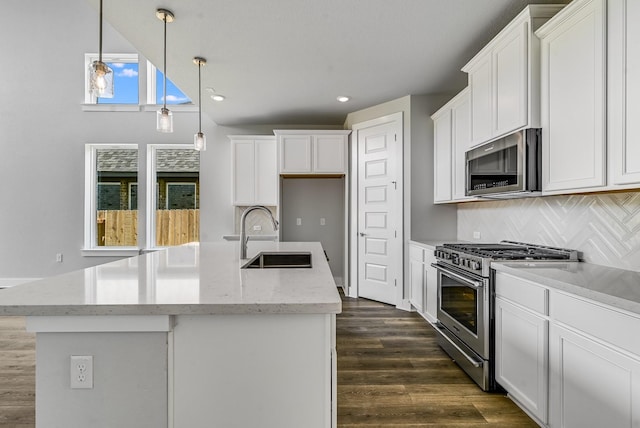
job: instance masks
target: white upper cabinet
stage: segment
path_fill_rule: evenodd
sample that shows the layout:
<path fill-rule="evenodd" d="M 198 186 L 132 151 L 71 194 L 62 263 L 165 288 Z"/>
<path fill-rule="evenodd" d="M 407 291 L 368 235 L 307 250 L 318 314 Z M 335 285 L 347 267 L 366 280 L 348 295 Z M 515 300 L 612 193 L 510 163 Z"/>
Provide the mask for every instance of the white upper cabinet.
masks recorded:
<path fill-rule="evenodd" d="M 465 165 L 465 154 L 470 146 L 470 114 L 471 108 L 469 87 L 465 89 L 431 116 L 434 122 L 434 202 L 438 203 L 447 202 L 456 202 L 473 199 L 465 196 L 465 184 L 466 180 Z"/>
<path fill-rule="evenodd" d="M 329 131 L 307 130 L 275 130 L 274 132 L 278 140 L 280 155 L 280 161 L 279 170 L 280 174 L 345 174 L 347 170 L 347 142 L 350 131 L 333 130 Z"/>
<path fill-rule="evenodd" d="M 608 27 L 607 34 L 608 38 L 607 49 L 608 124 L 609 184 L 615 186 L 639 185 L 640 181 L 640 142 L 638 138 L 640 133 L 640 76 L 640 27 L 637 23 L 640 19 L 640 2 L 636 0 L 609 0 L 607 12 Z"/>
<path fill-rule="evenodd" d="M 434 202 L 450 202 L 452 198 L 452 151 L 451 138 L 452 134 L 451 127 L 451 110 L 448 104 L 431 116 L 434 124 Z"/>
<path fill-rule="evenodd" d="M 469 82 L 471 102 L 471 135 L 472 145 L 476 145 L 525 127 L 540 127 L 539 70 L 539 40 L 532 34 L 536 29 L 561 9 L 564 5 L 529 5 L 461 70 L 469 74 Z"/>
<path fill-rule="evenodd" d="M 232 165 L 232 204 L 242 206 L 259 204 L 260 205 L 276 206 L 278 199 L 277 144 L 274 136 L 266 136 L 235 135 L 229 137 L 231 141 Z"/>
<path fill-rule="evenodd" d="M 548 193 L 570 193 L 577 190 L 601 187 L 605 185 L 606 137 L 605 97 L 606 85 L 606 0 L 575 0 L 535 33 L 541 38 L 542 64 L 541 89 L 543 141 L 543 175 L 542 190 Z"/>

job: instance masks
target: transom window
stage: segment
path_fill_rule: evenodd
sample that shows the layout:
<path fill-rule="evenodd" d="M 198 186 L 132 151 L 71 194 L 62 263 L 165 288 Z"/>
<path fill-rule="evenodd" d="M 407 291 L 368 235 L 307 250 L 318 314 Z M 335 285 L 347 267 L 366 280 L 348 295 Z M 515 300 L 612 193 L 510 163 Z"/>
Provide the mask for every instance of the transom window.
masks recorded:
<path fill-rule="evenodd" d="M 163 105 L 163 73 L 154 66 L 151 62 L 147 61 L 140 66 L 138 54 L 120 54 L 102 53 L 103 60 L 114 72 L 114 98 L 96 98 L 89 90 L 89 68 L 94 61 L 98 60 L 98 53 L 87 53 L 85 57 L 85 104 L 141 105 L 140 92 L 141 84 L 146 90 L 146 105 Z M 193 106 L 191 99 L 184 94 L 171 80 L 167 78 L 167 95 L 166 105 L 188 105 Z M 143 71 L 146 66 L 146 73 Z"/>

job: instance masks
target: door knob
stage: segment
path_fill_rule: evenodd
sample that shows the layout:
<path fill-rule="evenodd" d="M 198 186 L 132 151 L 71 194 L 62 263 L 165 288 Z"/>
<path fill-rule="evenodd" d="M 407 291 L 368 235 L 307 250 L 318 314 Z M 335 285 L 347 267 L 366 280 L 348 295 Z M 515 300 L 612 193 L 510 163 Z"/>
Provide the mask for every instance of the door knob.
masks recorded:
<path fill-rule="evenodd" d="M 362 232 L 361 232 L 358 234 L 362 237 L 367 236 L 367 234 Z"/>

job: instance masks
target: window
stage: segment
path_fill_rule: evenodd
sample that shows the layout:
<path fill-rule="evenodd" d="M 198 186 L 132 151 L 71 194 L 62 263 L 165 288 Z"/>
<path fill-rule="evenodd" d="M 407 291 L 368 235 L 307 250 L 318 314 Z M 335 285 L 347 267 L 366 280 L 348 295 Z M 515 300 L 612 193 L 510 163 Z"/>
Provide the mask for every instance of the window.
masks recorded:
<path fill-rule="evenodd" d="M 137 145 L 133 144 L 109 145 L 105 144 L 88 144 L 85 150 L 85 187 L 85 249 L 89 250 L 107 247 L 114 249 L 138 248 L 137 235 L 138 216 L 137 205 L 138 151 Z"/>
<path fill-rule="evenodd" d="M 199 180 L 200 152 L 184 145 L 149 145 L 147 156 L 147 183 L 153 183 L 154 191 L 147 191 L 147 206 L 156 208 L 154 210 L 148 209 L 147 228 L 147 246 L 151 248 L 178 245 L 199 240 Z"/>
<path fill-rule="evenodd" d="M 126 104 L 139 105 L 139 63 L 137 54 L 103 54 L 103 61 L 113 70 L 114 76 L 114 98 L 97 98 L 88 91 L 89 68 L 94 61 L 98 60 L 98 54 L 85 54 L 85 104 Z"/>
<path fill-rule="evenodd" d="M 163 73 L 159 70 L 151 63 L 147 60 L 147 104 L 163 104 Z M 176 105 L 193 104 L 190 98 L 185 95 L 170 79 L 167 79 L 167 100 L 166 104 Z"/>
<path fill-rule="evenodd" d="M 147 184 L 145 205 L 146 218 L 138 218 L 138 194 L 139 154 L 137 144 L 87 144 L 85 155 L 85 255 L 104 255 L 105 250 L 114 255 L 129 255 L 137 252 L 142 243 L 138 241 L 138 223 L 146 229 L 146 248 L 164 247 L 199 241 L 199 179 L 200 153 L 187 145 L 147 145 Z"/>

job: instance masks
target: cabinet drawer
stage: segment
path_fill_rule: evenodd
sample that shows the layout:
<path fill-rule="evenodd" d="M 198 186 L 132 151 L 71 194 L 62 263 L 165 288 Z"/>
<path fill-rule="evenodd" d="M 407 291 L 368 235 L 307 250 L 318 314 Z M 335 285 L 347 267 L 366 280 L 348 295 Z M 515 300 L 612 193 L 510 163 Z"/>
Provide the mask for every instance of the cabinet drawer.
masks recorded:
<path fill-rule="evenodd" d="M 548 289 L 526 280 L 507 274 L 500 272 L 496 272 L 496 295 L 504 298 L 536 312 L 546 315 L 548 314 Z"/>
<path fill-rule="evenodd" d="M 640 356 L 640 342 L 637 338 L 637 333 L 640 329 L 640 317 L 619 311 L 609 307 L 559 292 L 554 291 L 551 296 L 550 305 L 550 315 L 554 320 L 565 324 L 604 341 Z"/>
<path fill-rule="evenodd" d="M 410 260 L 421 262 L 424 262 L 424 254 L 425 250 L 421 247 L 413 245 L 410 245 L 409 251 L 410 255 Z"/>

